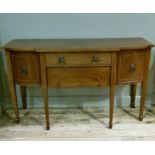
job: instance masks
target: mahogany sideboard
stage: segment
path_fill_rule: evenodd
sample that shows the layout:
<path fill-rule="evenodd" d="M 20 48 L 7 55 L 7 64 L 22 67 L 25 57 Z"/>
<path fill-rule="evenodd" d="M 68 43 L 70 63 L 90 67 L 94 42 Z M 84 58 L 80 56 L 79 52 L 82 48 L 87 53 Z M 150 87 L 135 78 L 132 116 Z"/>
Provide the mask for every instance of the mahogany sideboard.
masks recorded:
<path fill-rule="evenodd" d="M 135 107 L 136 83 L 141 82 L 142 84 L 139 116 L 139 120 L 143 121 L 143 114 L 147 81 L 147 75 L 149 67 L 150 51 L 153 44 L 142 38 L 109 38 L 105 39 L 99 38 L 101 39 L 18 39 L 10 42 L 4 46 L 6 57 L 9 85 L 16 118 L 16 121 L 19 122 L 19 116 L 15 85 L 19 84 L 21 89 L 23 105 L 23 108 L 26 108 L 26 96 L 25 87 L 38 84 L 42 86 L 44 100 L 44 104 L 46 123 L 46 129 L 50 129 L 48 103 L 48 87 L 99 87 L 110 86 L 109 128 L 112 128 L 113 119 L 115 88 L 116 84 L 130 84 L 131 88 L 131 107 Z"/>

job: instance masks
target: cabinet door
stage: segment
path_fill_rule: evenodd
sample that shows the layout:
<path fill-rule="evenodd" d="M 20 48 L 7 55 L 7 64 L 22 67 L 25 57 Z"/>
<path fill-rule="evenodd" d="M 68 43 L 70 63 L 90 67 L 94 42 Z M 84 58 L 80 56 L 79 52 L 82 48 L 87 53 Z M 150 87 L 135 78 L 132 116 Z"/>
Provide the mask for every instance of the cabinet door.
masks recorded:
<path fill-rule="evenodd" d="M 118 66 L 117 79 L 118 83 L 127 83 L 131 82 L 140 81 L 143 79 L 144 66 L 145 62 L 145 50 L 136 50 L 132 51 L 132 50 L 130 51 L 121 51 L 118 55 Z"/>
<path fill-rule="evenodd" d="M 36 84 L 40 82 L 40 78 L 39 65 L 39 58 L 37 53 L 19 53 L 16 52 L 11 54 L 13 68 L 14 78 L 16 83 L 25 84 Z"/>

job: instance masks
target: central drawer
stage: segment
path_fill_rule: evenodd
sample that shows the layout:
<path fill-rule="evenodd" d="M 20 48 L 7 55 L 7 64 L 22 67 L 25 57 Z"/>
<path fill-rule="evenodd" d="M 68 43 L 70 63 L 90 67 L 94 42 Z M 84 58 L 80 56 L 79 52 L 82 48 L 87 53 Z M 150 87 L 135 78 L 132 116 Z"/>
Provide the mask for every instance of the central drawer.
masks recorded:
<path fill-rule="evenodd" d="M 51 68 L 47 68 L 47 78 L 48 86 L 55 87 L 70 87 L 79 86 L 83 87 L 92 86 L 108 86 L 110 81 L 110 67 L 75 67 L 77 68 L 69 67 L 62 68 L 54 67 L 49 67 Z"/>
<path fill-rule="evenodd" d="M 47 67 L 66 67 L 89 66 L 110 66 L 111 64 L 111 53 L 59 53 L 61 54 L 55 53 L 47 53 L 45 56 L 45 62 Z"/>

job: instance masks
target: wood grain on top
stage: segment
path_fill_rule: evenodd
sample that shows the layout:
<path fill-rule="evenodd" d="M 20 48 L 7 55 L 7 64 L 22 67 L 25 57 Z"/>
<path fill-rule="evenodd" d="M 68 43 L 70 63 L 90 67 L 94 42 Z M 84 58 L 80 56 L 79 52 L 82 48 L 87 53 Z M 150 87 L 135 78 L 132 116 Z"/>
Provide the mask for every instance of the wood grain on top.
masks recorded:
<path fill-rule="evenodd" d="M 146 40 L 142 38 L 103 38 L 105 39 L 100 38 L 97 39 L 20 39 L 14 40 L 8 43 L 4 46 L 5 51 L 6 50 L 25 51 L 44 52 L 49 52 L 56 51 L 54 52 L 71 51 L 119 51 L 122 49 L 126 50 L 129 49 L 140 49 L 149 47 L 153 47 L 154 45 Z"/>

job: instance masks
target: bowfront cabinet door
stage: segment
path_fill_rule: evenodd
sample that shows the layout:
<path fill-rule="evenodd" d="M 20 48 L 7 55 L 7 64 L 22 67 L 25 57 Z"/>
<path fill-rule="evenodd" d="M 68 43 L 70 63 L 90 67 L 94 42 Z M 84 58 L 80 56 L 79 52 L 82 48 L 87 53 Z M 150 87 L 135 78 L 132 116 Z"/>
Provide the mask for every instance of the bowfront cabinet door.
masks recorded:
<path fill-rule="evenodd" d="M 39 58 L 37 54 L 38 53 L 25 53 L 13 52 L 15 53 L 11 53 L 11 57 L 12 63 L 14 69 L 13 70 L 14 78 L 16 83 L 25 84 L 35 84 L 40 83 L 40 79 L 39 62 Z"/>
<path fill-rule="evenodd" d="M 120 51 L 120 53 L 118 55 L 118 61 L 117 65 L 118 65 L 117 79 L 118 83 L 127 83 L 139 81 L 143 80 L 144 67 L 145 61 L 145 50 L 130 50 L 128 51 Z"/>

